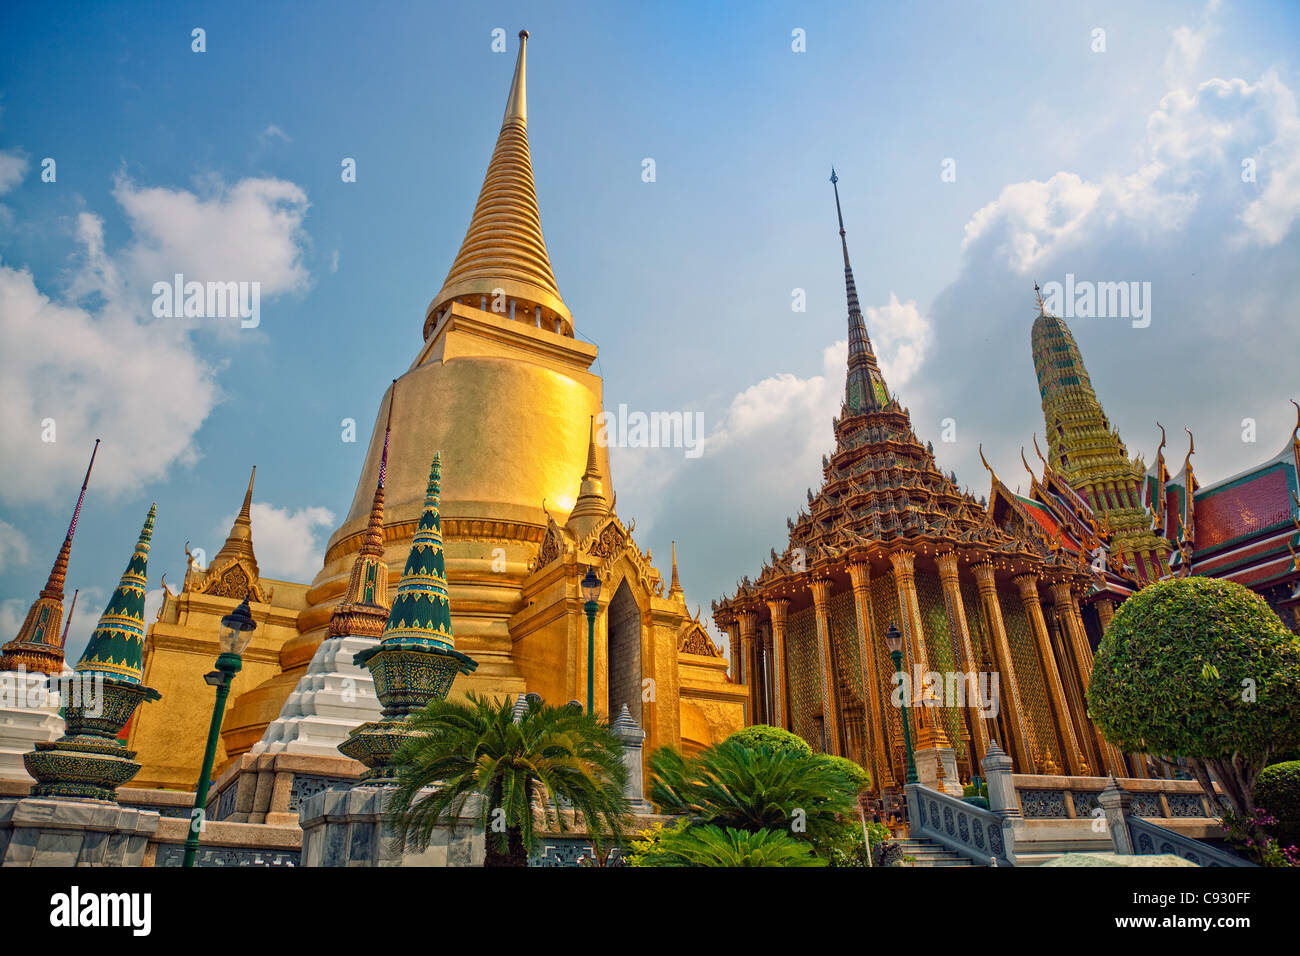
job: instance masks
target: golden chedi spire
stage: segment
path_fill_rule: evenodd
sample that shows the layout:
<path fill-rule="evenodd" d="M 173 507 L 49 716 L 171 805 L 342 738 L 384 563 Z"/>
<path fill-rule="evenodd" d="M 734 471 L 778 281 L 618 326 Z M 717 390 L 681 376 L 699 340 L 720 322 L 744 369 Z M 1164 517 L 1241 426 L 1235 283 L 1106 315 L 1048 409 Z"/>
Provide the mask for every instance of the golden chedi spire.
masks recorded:
<path fill-rule="evenodd" d="M 56 674 L 61 671 L 64 663 L 64 645 L 67 631 L 65 627 L 62 639 L 59 631 L 63 610 L 64 587 L 72 543 L 100 440 L 97 438 L 69 527 L 44 587 L 31 607 L 17 635 L 0 649 L 0 671 L 14 670 L 21 666 L 29 671 Z"/>
<path fill-rule="evenodd" d="M 251 502 L 256 470 L 256 465 L 252 470 L 241 508 L 221 549 L 210 563 L 211 570 L 216 571 L 243 558 L 250 566 L 255 579 L 258 575 L 258 567 L 252 544 L 251 521 Z"/>
<path fill-rule="evenodd" d="M 672 543 L 671 581 L 669 591 L 669 597 L 671 598 L 684 596 L 684 591 L 680 584 L 676 556 L 675 539 Z"/>
<path fill-rule="evenodd" d="M 392 604 L 388 595 L 389 576 L 383 546 L 384 494 L 396 379 L 390 389 L 389 406 L 379 473 L 368 524 L 352 569 L 348 587 L 342 601 L 333 612 L 328 627 L 328 637 L 336 637 L 353 635 L 378 639 L 382 634 Z"/>
<path fill-rule="evenodd" d="M 424 336 L 428 340 L 444 307 L 455 299 L 488 311 L 504 312 L 513 318 L 572 337 L 572 317 L 558 290 L 542 232 L 527 133 L 526 86 L 526 32 L 521 30 L 517 61 L 500 132 L 466 236 L 439 293 L 434 298 L 426 312 Z"/>
<path fill-rule="evenodd" d="M 587 463 L 582 477 L 579 494 L 568 520 L 567 527 L 580 542 L 593 529 L 598 522 L 610 513 L 610 508 L 604 492 L 602 477 L 599 469 L 594 428 L 594 415 L 590 419 Z"/>

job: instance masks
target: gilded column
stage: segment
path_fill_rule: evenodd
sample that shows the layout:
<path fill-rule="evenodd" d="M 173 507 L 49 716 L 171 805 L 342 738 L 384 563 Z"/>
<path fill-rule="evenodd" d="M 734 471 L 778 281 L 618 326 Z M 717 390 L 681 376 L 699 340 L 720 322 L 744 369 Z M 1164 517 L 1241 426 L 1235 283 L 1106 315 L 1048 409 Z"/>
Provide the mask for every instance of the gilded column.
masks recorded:
<path fill-rule="evenodd" d="M 1108 598 L 1102 598 L 1095 603 L 1103 633 L 1108 628 L 1114 613 L 1114 606 L 1112 600 Z"/>
<path fill-rule="evenodd" d="M 1045 680 L 1061 737 L 1065 765 L 1071 775 L 1082 775 L 1085 761 L 1081 754 L 1055 656 L 1052 649 L 1038 592 L 1038 576 L 1030 572 L 1014 576 L 1013 581 L 1018 586 L 1037 645 Z"/>
<path fill-rule="evenodd" d="M 733 619 L 727 626 L 730 648 L 731 678 L 733 682 L 738 684 L 743 682 L 740 634 L 738 620 Z"/>
<path fill-rule="evenodd" d="M 872 771 L 872 782 L 878 792 L 897 787 L 892 772 L 889 749 L 886 743 L 884 706 L 880 680 L 880 672 L 869 588 L 870 566 L 865 563 L 852 563 L 848 567 L 853 589 L 860 660 L 863 673 L 863 703 L 867 734 L 869 763 Z"/>
<path fill-rule="evenodd" d="M 770 725 L 774 723 L 772 716 L 771 687 L 772 680 L 771 675 L 772 644 L 769 630 L 760 625 L 757 632 L 756 653 L 758 660 L 756 671 L 759 677 L 758 709 L 760 722 Z"/>
<path fill-rule="evenodd" d="M 757 621 L 757 613 L 751 610 L 742 610 L 738 614 L 741 649 L 741 655 L 743 662 L 743 679 L 748 691 L 747 724 L 759 723 L 758 710 L 758 682 L 756 673 L 755 632 Z"/>
<path fill-rule="evenodd" d="M 767 603 L 771 617 L 772 639 L 773 650 L 772 673 L 774 725 L 787 730 L 791 729 L 788 717 L 788 674 L 786 662 L 785 633 L 789 604 L 789 600 L 784 598 L 769 599 Z"/>
<path fill-rule="evenodd" d="M 823 724 L 826 741 L 825 752 L 841 757 L 839 706 L 833 664 L 828 609 L 828 604 L 832 583 L 830 579 L 820 578 L 809 581 L 814 601 L 821 674 L 823 714 Z"/>
<path fill-rule="evenodd" d="M 899 551 L 890 556 L 894 571 L 899 603 L 903 619 L 904 637 L 909 653 L 909 664 L 913 666 L 920 664 L 923 670 L 930 670 L 922 626 L 914 575 L 914 556 L 911 552 Z"/>
<path fill-rule="evenodd" d="M 1076 598 L 1068 582 L 1059 582 L 1052 586 L 1053 598 L 1063 623 L 1076 659 L 1076 665 L 1086 698 L 1090 682 L 1093 663 L 1093 654 L 1085 632 Z M 1106 740 L 1098 728 L 1090 721 L 1097 743 L 1099 752 L 1106 772 L 1118 778 L 1128 776 L 1117 748 Z"/>
<path fill-rule="evenodd" d="M 958 665 L 967 675 L 977 675 L 978 670 L 959 584 L 957 555 L 950 551 L 935 557 L 944 593 L 946 610 L 950 628 L 957 637 L 957 644 L 960 657 Z M 978 769 L 988 750 L 988 735 L 981 703 L 977 698 L 972 703 L 970 682 L 968 677 L 967 690 L 968 720 L 972 743 L 975 752 L 972 766 Z"/>
<path fill-rule="evenodd" d="M 992 562 L 984 561 L 972 567 L 989 624 L 990 636 L 1001 677 L 1002 696 L 1005 700 L 1007 721 L 1012 730 L 1011 746 L 1015 752 L 1017 771 L 1024 773 L 1037 773 L 1031 754 L 1030 730 L 1024 716 L 1018 682 L 997 594 L 995 575 Z"/>
<path fill-rule="evenodd" d="M 1095 735 L 1087 715 L 1086 702 L 1083 696 L 1082 687 L 1064 629 L 1064 624 L 1054 604 L 1050 609 L 1049 632 L 1058 662 L 1074 722 L 1076 737 L 1088 766 L 1088 775 L 1097 774 L 1102 766 L 1096 747 Z"/>

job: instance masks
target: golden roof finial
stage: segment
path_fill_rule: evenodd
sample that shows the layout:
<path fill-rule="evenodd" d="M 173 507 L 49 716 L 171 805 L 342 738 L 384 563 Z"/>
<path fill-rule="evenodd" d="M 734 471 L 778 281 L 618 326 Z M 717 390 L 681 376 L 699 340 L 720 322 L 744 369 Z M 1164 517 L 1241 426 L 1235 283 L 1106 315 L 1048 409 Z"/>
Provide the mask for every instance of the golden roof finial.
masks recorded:
<path fill-rule="evenodd" d="M 669 596 L 679 595 L 684 593 L 679 581 L 675 544 L 675 539 L 672 543 L 671 584 L 670 582 Z"/>
<path fill-rule="evenodd" d="M 982 449 L 982 443 L 978 446 L 978 450 L 981 461 L 984 466 L 989 472 L 994 482 L 998 484 L 999 480 L 993 468 L 989 464 L 983 454 Z"/>
<path fill-rule="evenodd" d="M 1032 488 L 1032 483 L 1037 481 L 1036 475 L 1028 464 L 1025 454 L 1025 450 L 1022 445 L 1020 449 L 1020 454 L 1024 468 L 1028 473 L 1031 479 L 1031 490 Z"/>
<path fill-rule="evenodd" d="M 542 231 L 527 134 L 526 107 L 526 31 L 521 31 L 519 51 L 502 125 L 466 235 L 442 287 L 427 309 L 424 332 L 426 338 L 431 334 L 442 309 L 458 299 L 467 300 L 473 308 L 493 308 L 502 297 L 511 304 L 505 314 L 532 325 L 540 313 L 543 328 L 572 336 L 572 317 L 558 290 Z"/>
<path fill-rule="evenodd" d="M 252 544 L 251 525 L 251 498 L 253 491 L 256 469 L 254 465 L 240 510 L 222 547 L 209 564 L 210 570 L 216 570 L 243 558 L 249 562 L 254 577 L 258 576 L 258 567 Z"/>
<path fill-rule="evenodd" d="M 1047 461 L 1044 457 L 1038 445 L 1035 432 L 1032 437 L 1033 442 L 1033 446 L 1037 455 L 1044 466 L 1046 471 L 1050 467 Z"/>
<path fill-rule="evenodd" d="M 594 429 L 594 415 L 589 420 L 589 436 L 587 460 L 580 486 L 579 495 L 567 521 L 566 526 L 580 539 L 590 532 L 598 521 L 610 513 L 611 509 L 605 496 L 596 448 L 597 444 Z"/>

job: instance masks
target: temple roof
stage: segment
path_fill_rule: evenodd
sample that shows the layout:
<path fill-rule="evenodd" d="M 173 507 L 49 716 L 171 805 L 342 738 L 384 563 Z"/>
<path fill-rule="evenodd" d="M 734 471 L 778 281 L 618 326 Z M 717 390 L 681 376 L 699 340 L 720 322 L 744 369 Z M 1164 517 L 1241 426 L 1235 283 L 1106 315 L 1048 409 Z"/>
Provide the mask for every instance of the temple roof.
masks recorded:
<path fill-rule="evenodd" d="M 475 308 L 485 298 L 490 306 L 501 293 L 530 309 L 540 308 L 547 319 L 559 318 L 567 334 L 572 335 L 572 317 L 557 288 L 542 231 L 527 133 L 526 86 L 526 31 L 521 31 L 518 55 L 503 122 L 465 238 L 440 291 L 432 301 L 426 313 L 425 339 L 432 333 L 439 311 L 453 299 L 468 299 Z"/>
<path fill-rule="evenodd" d="M 147 581 L 147 564 L 156 510 L 156 502 L 150 509 L 128 564 L 99 621 L 75 670 L 79 672 L 101 673 L 106 677 L 139 684 L 143 677 L 144 610 Z"/>

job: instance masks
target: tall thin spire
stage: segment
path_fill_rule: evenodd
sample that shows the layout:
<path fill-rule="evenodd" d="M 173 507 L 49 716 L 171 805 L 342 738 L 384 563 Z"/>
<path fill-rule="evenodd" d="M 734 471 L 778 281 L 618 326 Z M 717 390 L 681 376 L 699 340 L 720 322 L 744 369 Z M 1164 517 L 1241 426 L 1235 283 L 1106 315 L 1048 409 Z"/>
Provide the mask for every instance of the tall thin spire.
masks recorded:
<path fill-rule="evenodd" d="M 388 595 L 388 567 L 384 560 L 383 531 L 386 468 L 392 422 L 392 413 L 395 396 L 396 380 L 392 381 L 383 450 L 369 521 L 352 568 L 348 586 L 341 602 L 334 609 L 328 627 L 328 637 L 355 636 L 379 638 L 386 624 L 391 604 Z"/>
<path fill-rule="evenodd" d="M 567 526 L 580 540 L 586 536 L 599 521 L 611 512 L 604 492 L 603 483 L 596 450 L 597 446 L 594 428 L 594 415 L 589 420 L 589 438 L 586 464 L 581 480 L 579 494 L 568 519 Z"/>
<path fill-rule="evenodd" d="M 44 587 L 31 607 L 17 635 L 0 649 L 0 670 L 14 669 L 20 665 L 31 671 L 39 671 L 49 674 L 58 673 L 63 667 L 63 641 L 59 636 L 63 610 L 64 587 L 72 543 L 100 440 L 96 439 L 74 511 L 67 531 Z"/>
<path fill-rule="evenodd" d="M 253 578 L 258 577 L 258 566 L 253 547 L 251 527 L 251 502 L 257 466 L 253 466 L 245 495 L 240 510 L 222 547 L 210 563 L 209 570 L 216 571 L 242 558 L 248 562 Z"/>
<path fill-rule="evenodd" d="M 848 309 L 848 367 L 846 381 L 845 406 L 850 414 L 883 409 L 889 404 L 889 395 L 867 333 L 859 301 L 847 248 L 846 234 L 838 192 L 838 177 L 833 167 L 830 179 L 833 186 L 843 255 Z"/>
<path fill-rule="evenodd" d="M 572 317 L 558 290 L 543 236 L 527 134 L 526 97 L 526 31 L 520 31 L 518 56 L 500 132 L 465 238 L 440 290 L 427 308 L 424 335 L 431 335 L 443 310 L 456 301 L 534 326 L 572 336 Z"/>
<path fill-rule="evenodd" d="M 683 590 L 680 584 L 676 556 L 675 539 L 672 543 L 672 548 L 671 579 L 669 591 L 669 598 L 683 594 Z"/>

